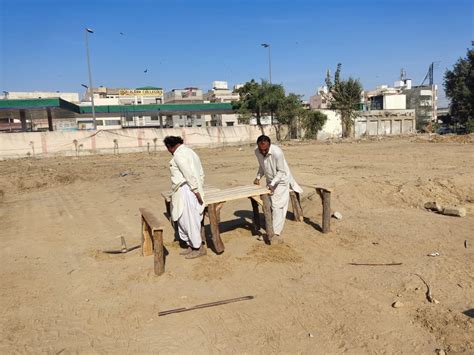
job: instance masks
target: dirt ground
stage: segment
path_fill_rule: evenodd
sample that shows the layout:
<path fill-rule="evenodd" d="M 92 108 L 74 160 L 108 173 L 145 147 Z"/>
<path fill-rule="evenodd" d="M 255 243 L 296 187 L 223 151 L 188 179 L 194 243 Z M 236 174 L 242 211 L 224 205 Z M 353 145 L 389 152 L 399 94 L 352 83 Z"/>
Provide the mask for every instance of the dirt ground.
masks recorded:
<path fill-rule="evenodd" d="M 288 143 L 283 148 L 293 174 L 304 189 L 303 206 L 306 219 L 303 223 L 292 222 L 290 211 L 284 230 L 285 243 L 269 246 L 253 237 L 250 228 L 251 206 L 248 200 L 229 202 L 222 209 L 222 238 L 226 248 L 222 256 L 209 251 L 206 257 L 187 261 L 181 256 L 171 226 L 163 215 L 165 209 L 160 193 L 169 187 L 168 153 L 112 155 L 0 161 L 0 254 L 1 282 L 0 353 L 252 353 L 435 353 L 437 348 L 452 353 L 474 353 L 474 137 L 413 137 L 376 140 Z M 252 183 L 258 166 L 251 145 L 216 149 L 198 149 L 206 174 L 206 183 L 223 188 Z M 165 274 L 157 278 L 153 271 L 153 257 L 142 257 L 139 250 L 121 255 L 102 254 L 101 250 L 119 248 L 122 234 L 130 247 L 140 243 L 140 207 L 151 208 L 165 225 L 165 244 L 168 251 Z M 331 232 L 325 235 L 318 231 L 322 210 L 321 203 L 314 190 L 315 185 L 334 188 L 331 207 L 342 214 L 342 220 L 332 219 Z M 256 296 L 253 300 L 160 317 L 159 311 L 248 295 Z M 424 211 L 423 202 L 432 201 L 466 207 L 467 216 L 462 219 Z M 416 273 L 427 281 L 438 304 L 427 302 L 425 285 Z M 350 263 L 403 263 L 395 266 L 359 266 Z M 403 304 L 399 309 L 391 306 L 396 300 Z"/>

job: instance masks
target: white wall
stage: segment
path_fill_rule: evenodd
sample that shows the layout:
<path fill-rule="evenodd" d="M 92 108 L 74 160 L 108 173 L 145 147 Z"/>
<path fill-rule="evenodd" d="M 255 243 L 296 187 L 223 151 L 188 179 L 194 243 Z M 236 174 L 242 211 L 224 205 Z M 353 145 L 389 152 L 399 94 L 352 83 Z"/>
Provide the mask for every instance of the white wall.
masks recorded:
<path fill-rule="evenodd" d="M 342 128 L 340 115 L 336 111 L 330 110 L 326 110 L 320 109 L 322 110 L 316 110 L 325 114 L 328 118 L 325 124 L 320 132 L 318 132 L 317 139 L 322 140 L 332 138 L 337 138 L 342 136 Z"/>
<path fill-rule="evenodd" d="M 366 135 L 389 135 L 408 134 L 415 133 L 415 114 L 414 110 L 382 110 L 378 111 L 374 110 L 369 112 L 361 112 L 361 117 L 357 118 L 355 123 L 354 132 L 356 138 Z M 342 137 L 342 128 L 340 115 L 336 111 L 330 110 L 317 110 L 327 115 L 328 119 L 322 129 L 318 134 L 317 139 L 320 140 Z"/>
<path fill-rule="evenodd" d="M 383 98 L 383 106 L 384 110 L 405 110 L 406 108 L 406 95 L 402 94 L 398 95 L 384 95 Z"/>
<path fill-rule="evenodd" d="M 114 139 L 118 140 L 118 145 L 120 153 L 147 151 L 149 146 L 152 151 L 155 147 L 155 138 L 157 150 L 164 150 L 163 140 L 165 136 L 171 135 L 180 136 L 184 139 L 185 143 L 193 147 L 218 147 L 228 145 L 237 145 L 255 143 L 261 132 L 257 126 L 245 126 L 228 127 L 182 128 L 157 129 L 153 128 L 133 129 L 123 129 L 111 131 L 64 131 L 42 132 L 8 133 L 0 134 L 0 159 L 13 158 L 23 158 L 33 154 L 33 145 L 36 156 L 67 155 L 76 155 L 74 140 L 81 144 L 80 154 L 105 154 L 114 152 Z M 273 127 L 264 127 L 264 133 L 275 139 L 275 131 Z"/>
<path fill-rule="evenodd" d="M 105 98 L 95 97 L 94 95 L 94 104 L 95 106 L 106 105 L 119 105 L 119 101 L 118 98 Z M 79 104 L 81 106 L 91 106 L 93 102 L 89 101 L 84 101 Z"/>

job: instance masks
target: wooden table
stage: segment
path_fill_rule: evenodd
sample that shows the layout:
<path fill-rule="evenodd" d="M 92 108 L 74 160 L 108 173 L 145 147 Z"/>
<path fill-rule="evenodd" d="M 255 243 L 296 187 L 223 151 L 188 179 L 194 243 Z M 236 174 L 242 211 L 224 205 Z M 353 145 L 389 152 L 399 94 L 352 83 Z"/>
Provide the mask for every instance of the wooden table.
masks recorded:
<path fill-rule="evenodd" d="M 216 253 L 222 253 L 225 249 L 221 238 L 219 229 L 220 217 L 220 211 L 224 203 L 227 202 L 244 198 L 248 198 L 251 200 L 253 213 L 253 221 L 257 229 L 260 229 L 259 208 L 259 204 L 262 205 L 265 218 L 266 242 L 270 242 L 273 236 L 273 228 L 271 207 L 270 192 L 266 187 L 262 187 L 254 185 L 241 186 L 221 189 L 211 186 L 204 186 L 204 198 L 209 218 L 212 238 Z M 165 200 L 166 210 L 171 221 L 171 195 L 169 191 L 161 193 Z"/>

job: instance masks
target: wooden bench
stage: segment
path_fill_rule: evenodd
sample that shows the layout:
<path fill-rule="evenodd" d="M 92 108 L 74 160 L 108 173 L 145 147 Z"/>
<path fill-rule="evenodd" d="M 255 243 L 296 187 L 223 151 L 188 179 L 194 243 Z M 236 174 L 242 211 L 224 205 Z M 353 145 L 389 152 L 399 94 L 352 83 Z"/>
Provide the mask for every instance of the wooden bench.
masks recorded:
<path fill-rule="evenodd" d="M 142 256 L 148 256 L 154 254 L 154 273 L 159 276 L 165 272 L 165 256 L 163 242 L 163 228 L 156 217 L 151 212 L 144 208 L 139 208 L 141 216 L 142 231 L 141 246 Z"/>
<path fill-rule="evenodd" d="M 253 215 L 253 223 L 257 231 L 261 229 L 259 210 L 261 205 L 265 219 L 266 238 L 265 242 L 270 243 L 274 233 L 273 231 L 270 192 L 267 188 L 256 185 L 250 185 L 240 186 L 222 189 L 209 185 L 204 185 L 204 197 L 206 209 L 210 224 L 212 240 L 217 253 L 222 253 L 225 248 L 221 238 L 219 229 L 220 217 L 220 211 L 224 203 L 243 198 L 248 198 L 251 200 Z M 302 222 L 304 218 L 299 194 L 290 190 L 290 199 L 292 204 L 295 221 Z M 176 228 L 171 218 L 171 191 L 165 191 L 160 194 L 164 197 L 168 217 L 175 228 Z M 203 226 L 201 233 L 204 239 Z"/>
<path fill-rule="evenodd" d="M 224 250 L 224 245 L 220 236 L 219 226 L 220 220 L 220 210 L 225 202 L 245 198 L 250 198 L 252 202 L 252 206 L 254 213 L 253 221 L 257 229 L 260 230 L 260 224 L 258 207 L 257 200 L 263 208 L 265 218 L 266 234 L 267 241 L 269 242 L 273 236 L 273 228 L 271 214 L 271 204 L 269 196 L 270 191 L 266 187 L 262 187 L 255 185 L 250 185 L 234 187 L 222 189 L 212 186 L 204 185 L 204 197 L 207 215 L 208 215 L 211 229 L 211 235 L 214 246 L 217 253 L 222 253 Z M 175 227 L 171 217 L 171 192 L 165 191 L 160 194 L 164 197 L 167 214 L 174 228 Z M 203 227 L 201 232 L 203 235 Z"/>

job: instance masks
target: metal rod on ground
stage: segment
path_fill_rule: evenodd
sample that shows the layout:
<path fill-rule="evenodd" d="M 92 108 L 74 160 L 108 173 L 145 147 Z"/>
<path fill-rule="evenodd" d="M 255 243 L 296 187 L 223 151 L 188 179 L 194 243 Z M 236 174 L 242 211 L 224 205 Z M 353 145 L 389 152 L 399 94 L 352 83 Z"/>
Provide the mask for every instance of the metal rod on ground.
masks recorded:
<path fill-rule="evenodd" d="M 349 263 L 350 265 L 359 266 L 395 266 L 402 265 L 402 263 Z"/>
<path fill-rule="evenodd" d="M 213 302 L 203 304 L 194 306 L 189 308 L 184 307 L 165 311 L 159 312 L 158 316 L 163 316 L 171 314 L 184 312 L 193 310 L 198 309 L 205 308 L 222 305 L 241 301 L 250 300 L 256 298 L 253 296 L 243 296 L 245 297 L 240 297 L 236 298 Z"/>

